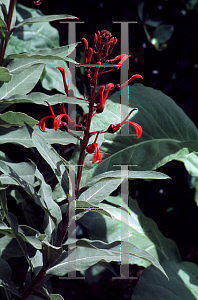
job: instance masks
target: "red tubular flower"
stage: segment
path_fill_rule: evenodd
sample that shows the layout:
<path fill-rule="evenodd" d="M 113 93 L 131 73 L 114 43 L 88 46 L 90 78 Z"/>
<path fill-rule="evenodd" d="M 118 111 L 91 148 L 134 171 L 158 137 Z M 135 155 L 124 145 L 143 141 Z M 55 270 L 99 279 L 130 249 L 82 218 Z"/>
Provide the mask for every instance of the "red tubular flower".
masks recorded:
<path fill-rule="evenodd" d="M 61 72 L 63 79 L 63 80 L 65 91 L 68 97 L 73 97 L 74 95 L 74 93 L 72 89 L 68 90 L 68 86 L 66 82 L 65 70 L 61 67 L 56 67 L 56 69 L 57 69 Z"/>
<path fill-rule="evenodd" d="M 114 58 L 115 59 L 106 60 L 106 62 L 104 63 L 109 64 L 114 64 L 116 62 L 121 60 L 126 54 L 121 54 L 123 55 L 119 55 Z"/>
<path fill-rule="evenodd" d="M 123 124 L 127 124 L 131 125 L 135 128 L 136 134 L 137 135 L 133 138 L 140 138 L 142 134 L 142 128 L 139 124 L 129 121 L 125 120 L 131 115 L 131 113 L 135 110 L 137 109 L 133 109 L 121 123 L 119 123 L 116 125 L 111 124 L 107 130 L 103 132 L 113 133 L 119 130 L 120 128 Z"/>
<path fill-rule="evenodd" d="M 137 74 L 134 75 L 128 80 L 124 83 L 120 85 L 121 84 L 116 84 L 113 90 L 116 91 L 120 91 L 120 89 L 124 88 L 126 86 L 132 81 L 133 81 L 137 79 L 143 79 L 143 77 L 141 75 Z"/>
<path fill-rule="evenodd" d="M 131 55 L 124 55 L 121 60 L 117 65 L 118 68 L 121 67 L 122 63 L 128 59 L 128 57 L 131 57 Z"/>
<path fill-rule="evenodd" d="M 90 64 L 92 55 L 93 54 L 93 50 L 90 46 L 88 53 L 87 63 Z"/>
<path fill-rule="evenodd" d="M 63 114 L 59 114 L 54 120 L 54 128 L 56 132 L 60 126 L 60 128 L 61 128 L 64 122 L 63 122 L 60 120 L 64 117 L 66 120 L 67 124 L 68 124 L 73 128 L 71 129 L 75 129 L 75 127 L 76 123 L 74 118 L 71 119 L 67 114 L 64 106 L 63 103 L 60 103 L 60 112 L 61 110 L 65 113 Z M 68 125 L 67 128 L 68 130 Z"/>
<path fill-rule="evenodd" d="M 99 133 L 97 133 L 95 140 L 92 144 L 88 145 L 86 150 L 87 150 L 88 153 L 94 153 L 93 161 L 92 162 L 93 164 L 97 164 L 101 162 L 102 158 L 99 148 L 98 143 L 96 143 L 96 141 L 98 137 Z"/>
<path fill-rule="evenodd" d="M 43 132 L 47 132 L 45 128 L 45 124 L 46 120 L 50 118 L 54 119 L 56 117 L 52 116 L 47 116 L 43 118 L 42 118 L 39 123 L 38 125 L 40 130 Z"/>
<path fill-rule="evenodd" d="M 103 97 L 103 93 L 105 89 L 105 87 L 103 86 L 100 87 L 100 103 L 97 104 L 96 111 L 98 113 L 102 113 L 104 109 L 105 103 L 109 92 L 114 86 L 114 84 L 113 83 L 109 83 L 107 86 L 107 88 L 104 95 L 104 99 Z"/>
<path fill-rule="evenodd" d="M 48 105 L 52 114 L 52 115 L 47 116 L 41 119 L 39 123 L 39 129 L 43 132 L 47 132 L 45 128 L 45 124 L 46 120 L 50 118 L 54 119 L 54 123 L 53 125 L 56 132 L 59 127 L 62 131 L 68 131 L 68 123 L 72 125 L 71 126 L 75 128 L 76 123 L 74 119 L 73 118 L 71 119 L 67 114 L 64 106 L 61 102 L 60 104 L 61 112 L 63 109 L 64 114 L 60 114 L 57 116 L 55 115 L 51 106 L 47 101 L 45 101 Z M 61 121 L 61 120 L 64 116 L 67 122 L 67 123 Z"/>
<path fill-rule="evenodd" d="M 46 120 L 50 118 L 55 119 L 56 117 L 50 104 L 46 101 L 45 101 L 48 105 L 52 114 L 53 115 L 47 116 L 41 119 L 38 125 L 39 125 L 39 129 L 43 132 L 47 132 L 45 128 L 45 124 Z"/>
<path fill-rule="evenodd" d="M 41 5 L 43 1 L 44 0 L 40 0 L 36 1 L 33 1 L 34 5 Z"/>

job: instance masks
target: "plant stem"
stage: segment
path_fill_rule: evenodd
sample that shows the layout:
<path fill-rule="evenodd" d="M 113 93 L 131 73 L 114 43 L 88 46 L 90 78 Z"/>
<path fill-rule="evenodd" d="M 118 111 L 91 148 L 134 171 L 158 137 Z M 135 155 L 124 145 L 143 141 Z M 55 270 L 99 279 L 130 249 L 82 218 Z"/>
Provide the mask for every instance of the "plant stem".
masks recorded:
<path fill-rule="evenodd" d="M 94 87 L 92 91 L 91 101 L 90 102 L 89 107 L 89 111 L 87 123 L 87 128 L 85 132 L 84 138 L 82 144 L 80 153 L 78 163 L 77 183 L 77 186 L 76 195 L 78 194 L 80 187 L 80 183 L 83 169 L 83 165 L 85 156 L 85 150 L 86 150 L 90 134 L 90 128 L 93 111 L 93 109 L 95 101 L 97 84 L 97 76 L 96 79 Z M 98 68 L 100 67 L 95 67 Z"/>
<path fill-rule="evenodd" d="M 40 283 L 41 279 L 43 278 L 46 273 L 47 270 L 49 266 L 49 262 L 46 262 L 46 263 L 41 269 L 34 279 L 31 284 L 22 295 L 22 300 L 29 298 L 27 297 L 31 295 L 33 291 L 35 286 Z"/>
<path fill-rule="evenodd" d="M 14 8 L 16 4 L 16 0 L 10 0 L 10 2 L 8 14 L 6 22 L 8 32 L 8 36 L 5 38 L 2 37 L 1 43 L 0 54 L 0 63 L 3 60 L 5 53 L 7 45 L 10 35 L 10 31 L 13 14 Z"/>
<path fill-rule="evenodd" d="M 61 247 L 62 245 L 62 243 L 67 232 L 69 219 L 68 216 L 69 208 L 65 217 L 63 225 L 61 230 L 61 234 L 59 239 L 57 243 L 56 242 L 56 247 Z"/>

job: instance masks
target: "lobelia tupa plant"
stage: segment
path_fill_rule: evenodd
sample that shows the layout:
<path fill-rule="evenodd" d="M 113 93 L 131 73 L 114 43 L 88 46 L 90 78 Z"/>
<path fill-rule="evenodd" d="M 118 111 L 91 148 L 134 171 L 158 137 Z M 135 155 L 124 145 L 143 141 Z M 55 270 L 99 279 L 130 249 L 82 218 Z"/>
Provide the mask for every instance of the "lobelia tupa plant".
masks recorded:
<path fill-rule="evenodd" d="M 90 132 L 91 120 L 95 115 L 103 112 L 108 95 L 110 91 L 118 91 L 134 80 L 140 78 L 142 79 L 142 76 L 138 74 L 134 75 L 126 82 L 122 84 L 117 84 L 109 83 L 106 88 L 102 85 L 97 91 L 98 77 L 105 73 L 114 71 L 119 69 L 124 61 L 130 56 L 125 54 L 117 56 L 113 59 L 107 61 L 106 57 L 112 53 L 114 47 L 117 42 L 117 38 L 112 36 L 110 32 L 106 30 L 102 30 L 95 34 L 94 40 L 92 48 L 88 46 L 88 41 L 84 38 L 83 38 L 85 50 L 85 61 L 89 66 L 85 68 L 85 73 L 90 79 L 90 86 L 92 89 L 91 99 L 81 99 L 77 97 L 77 99 L 84 100 L 89 103 L 89 112 L 83 116 L 83 119 L 77 124 L 75 120 L 70 118 L 67 114 L 63 104 L 60 102 L 60 114 L 56 117 L 49 102 L 48 104 L 52 115 L 43 118 L 39 123 L 39 127 L 41 131 L 46 132 L 45 127 L 45 123 L 48 118 L 54 119 L 53 127 L 56 131 L 59 127 L 61 131 L 66 131 L 71 134 L 72 134 L 69 128 L 75 130 L 84 132 L 84 136 L 81 140 L 81 148 L 78 162 L 77 185 L 77 189 L 76 194 L 78 194 L 85 156 L 86 153 L 94 153 L 92 164 L 97 164 L 101 162 L 102 158 L 97 141 L 99 134 L 107 132 L 112 134 L 119 130 L 122 125 L 129 124 L 135 128 L 136 134 L 135 138 L 140 138 L 142 134 L 142 127 L 135 123 L 127 120 L 127 119 L 135 109 L 131 110 L 127 117 L 120 123 L 116 125 L 110 124 L 108 130 L 100 130 L 97 132 Z M 64 69 L 60 67 L 57 67 L 62 74 L 65 91 L 68 97 L 74 96 L 74 90 L 68 90 L 68 86 L 66 82 L 66 78 Z M 109 70 L 105 70 L 105 64 L 117 63 L 116 67 Z M 95 141 L 91 144 L 88 144 L 89 138 L 96 133 Z M 97 94 L 100 94 L 100 100 L 98 104 L 95 103 Z M 90 64 L 95 64 L 99 66 L 94 68 Z M 65 117 L 66 123 L 60 120 Z M 61 114 L 61 109 L 65 113 Z M 104 70 L 99 70 L 103 67 Z"/>
<path fill-rule="evenodd" d="M 120 70 L 130 55 L 121 54 L 111 58 L 115 46 L 118 41 L 108 30 L 102 30 L 95 33 L 92 48 L 84 37 L 84 75 L 88 77 L 91 91 L 90 97 L 81 95 L 71 81 L 71 75 L 66 62 L 78 64 L 69 57 L 71 53 L 79 43 L 59 47 L 59 33 L 48 23 L 55 20 L 70 19 L 77 18 L 69 15 L 60 15 L 44 16 L 40 11 L 16 4 L 16 0 L 1 0 L 0 5 L 0 33 L 1 37 L 0 56 L 0 143 L 3 147 L 0 156 L 0 299 L 5 300 L 19 299 L 38 300 L 42 299 L 57 300 L 67 299 L 68 295 L 56 288 L 55 276 L 62 278 L 67 274 L 69 280 L 85 277 L 90 281 L 94 280 L 94 273 L 101 277 L 104 270 L 109 270 L 119 279 L 122 265 L 137 265 L 146 269 L 138 282 L 133 294 L 134 300 L 151 299 L 154 294 L 162 298 L 165 292 L 167 298 L 180 292 L 180 285 L 192 291 L 194 287 L 185 278 L 197 272 L 197 267 L 182 261 L 176 244 L 162 235 L 154 221 L 144 216 L 135 200 L 128 195 L 128 203 L 125 202 L 127 192 L 126 183 L 130 179 L 169 179 L 167 175 L 153 171 L 173 159 L 183 161 L 189 169 L 189 156 L 196 161 L 197 157 L 193 152 L 198 146 L 198 136 L 196 127 L 171 99 L 162 93 L 134 81 L 143 77 L 138 74 L 133 75 L 125 83 L 103 85 L 103 74 Z M 129 93 L 129 108 L 122 121 L 120 117 L 120 90 L 128 86 Z M 78 104 L 83 112 L 75 118 L 68 112 L 65 104 Z M 60 93 L 50 96 L 33 89 L 39 80 L 45 90 L 57 89 Z M 133 137 L 120 135 L 119 131 L 123 125 L 128 125 Z M 47 119 L 52 119 L 54 129 L 46 128 Z M 34 1 L 34 5 L 46 4 L 42 0 Z M 25 111 L 25 104 L 30 107 L 29 115 Z M 45 115 L 46 103 L 51 114 Z M 59 113 L 57 113 L 54 105 L 59 105 Z M 152 288 L 157 285 L 162 291 Z M 117 197 L 111 194 L 117 190 Z M 131 171 L 135 163 L 136 170 Z M 33 118 L 34 113 L 39 120 Z M 133 116 L 135 122 L 129 120 Z M 129 87 L 131 82 L 136 83 Z M 71 150 L 71 155 L 66 154 Z"/>

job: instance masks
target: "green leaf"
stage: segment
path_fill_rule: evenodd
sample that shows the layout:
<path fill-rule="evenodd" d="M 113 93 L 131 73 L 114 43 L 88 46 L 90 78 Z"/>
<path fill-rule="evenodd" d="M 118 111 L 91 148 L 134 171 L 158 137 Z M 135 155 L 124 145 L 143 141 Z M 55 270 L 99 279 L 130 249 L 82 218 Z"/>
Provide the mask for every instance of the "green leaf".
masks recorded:
<path fill-rule="evenodd" d="M 116 171 L 109 171 L 93 177 L 90 181 L 86 183 L 86 186 L 91 186 L 96 183 L 108 180 L 113 180 L 116 178 L 140 179 L 170 179 L 170 177 L 169 176 L 159 172 L 151 171 L 128 171 L 127 173 L 128 175 L 126 176 L 118 170 Z"/>
<path fill-rule="evenodd" d="M 5 23 L 6 23 L 8 12 L 9 10 L 10 0 L 1 0 L 0 3 L 0 16 Z M 16 7 L 14 7 L 13 16 L 12 14 L 11 28 L 15 25 L 16 19 Z"/>
<path fill-rule="evenodd" d="M 102 216 L 92 211 L 84 215 L 79 221 L 86 230 L 86 231 L 90 240 L 100 240 L 108 243 L 112 243 L 121 239 L 121 227 L 125 226 L 125 230 L 127 235 L 128 241 L 131 245 L 135 245 L 148 253 L 161 263 L 163 261 L 169 259 L 173 259 L 176 261 L 182 261 L 176 244 L 172 240 L 165 238 L 159 230 L 155 222 L 149 218 L 145 217 L 139 208 L 137 201 L 133 200 L 129 196 L 129 205 L 125 205 L 121 207 L 121 196 L 114 197 L 109 195 L 106 199 L 107 203 L 100 203 L 98 206 L 109 214 L 111 218 L 104 215 Z M 150 265 L 150 263 L 140 258 L 135 257 L 133 263 L 146 267 Z"/>
<path fill-rule="evenodd" d="M 13 26 L 13 30 L 14 30 L 22 26 L 35 23 L 47 22 L 51 22 L 56 20 L 71 19 L 77 19 L 79 18 L 70 15 L 62 14 L 64 15 L 58 14 L 60 15 L 50 15 L 39 17 L 29 18 L 25 19 L 25 20 L 14 27 Z"/>
<path fill-rule="evenodd" d="M 37 168 L 35 164 L 36 171 L 35 172 L 35 176 L 38 180 L 40 184 L 40 188 L 38 192 L 38 195 L 40 195 L 45 203 L 47 210 L 45 218 L 45 229 L 48 228 L 48 230 L 47 232 L 45 231 L 46 235 L 47 233 L 48 235 L 50 242 L 52 239 L 54 228 L 54 227 L 52 223 L 52 220 L 55 226 L 55 229 L 57 232 L 58 226 L 62 220 L 62 216 L 60 208 L 56 202 L 52 199 L 52 191 L 51 186 L 46 183 L 43 176 Z"/>
<path fill-rule="evenodd" d="M 47 263 L 48 261 L 51 264 L 55 263 L 57 260 L 61 255 L 63 250 L 62 247 L 58 247 L 51 245 L 48 241 L 44 240 L 42 243 L 42 248 L 43 260 L 43 264 Z"/>
<path fill-rule="evenodd" d="M 33 103 L 39 105 L 48 105 L 43 101 L 48 101 L 50 104 L 52 106 L 56 104 L 63 103 L 74 104 L 78 104 L 81 106 L 88 106 L 88 102 L 83 100 L 76 99 L 72 97 L 67 97 L 67 95 L 57 94 L 50 96 L 43 93 L 38 92 L 34 92 L 27 95 L 20 94 L 11 96 L 7 99 L 3 99 L 2 102 L 3 103 L 11 103 L 9 104 L 16 103 Z"/>
<path fill-rule="evenodd" d="M 76 209 L 78 212 L 79 213 L 74 216 L 75 220 L 79 220 L 83 215 L 89 211 L 95 211 L 103 215 L 103 214 L 109 217 L 111 217 L 111 214 L 110 214 L 98 206 L 94 205 L 91 204 L 86 201 L 84 201 L 76 200 L 76 201 L 71 203 L 70 208 Z M 72 203 L 73 205 L 75 207 L 72 207 Z"/>
<path fill-rule="evenodd" d="M 39 233 L 38 231 L 30 227 L 25 225 L 20 225 L 19 228 L 15 221 L 15 227 L 17 225 L 18 235 L 18 236 L 21 240 L 21 242 L 26 242 L 33 246 L 36 249 L 41 249 L 41 243 L 38 239 Z M 0 233 L 7 236 L 14 238 L 16 238 L 16 236 L 17 232 L 14 233 L 13 229 L 5 224 L 1 222 L 0 227 Z M 25 244 L 23 243 L 24 251 L 25 249 Z M 13 219 L 14 221 L 14 218 Z"/>
<path fill-rule="evenodd" d="M 177 159 L 183 162 L 186 169 L 191 176 L 198 176 L 198 156 L 194 153 L 185 153 L 187 154 L 180 159 Z"/>
<path fill-rule="evenodd" d="M 90 187 L 84 192 L 82 192 L 78 198 L 78 200 L 83 201 L 85 201 L 93 205 L 97 205 L 102 201 L 115 190 L 116 190 L 123 180 L 124 179 L 115 179 L 114 177 L 114 180 L 110 179 L 108 181 L 108 179 L 98 182 L 94 184 Z"/>
<path fill-rule="evenodd" d="M 6 60 L 19 59 L 23 59 L 22 64 L 23 69 L 28 67 L 28 65 L 30 66 L 34 63 L 34 64 L 43 63 L 50 63 L 55 61 L 56 60 L 60 60 L 69 61 L 78 64 L 73 60 L 67 57 L 66 56 L 70 54 L 75 48 L 79 43 L 75 43 L 73 44 L 56 48 L 52 49 L 48 49 L 40 50 L 36 52 L 28 53 L 23 53 L 9 54 L 6 58 Z M 16 66 L 11 65 L 12 69 L 16 72 Z M 30 61 L 25 62 L 25 59 L 30 59 Z M 17 71 L 18 73 L 19 68 L 18 66 Z M 8 64 L 7 68 L 8 67 L 10 69 Z M 13 65 L 16 65 L 16 61 L 15 64 Z"/>
<path fill-rule="evenodd" d="M 5 114 L 0 114 L 0 127 L 8 128 L 12 126 L 25 126 L 26 122 L 29 126 L 33 127 L 40 122 L 24 113 L 8 111 L 9 112 L 3 113 Z"/>
<path fill-rule="evenodd" d="M 0 82 L 9 82 L 12 78 L 12 76 L 7 68 L 1 67 L 0 68 Z"/>
<path fill-rule="evenodd" d="M 0 92 L 0 99 L 3 99 L 8 98 L 16 94 L 24 94 L 29 92 L 33 89 L 40 77 L 42 73 L 44 66 L 41 64 L 37 64 L 39 65 L 34 65 L 27 69 L 19 73 L 15 74 L 13 74 L 12 79 L 10 82 L 6 83 L 1 87 Z"/>
<path fill-rule="evenodd" d="M 34 147 L 34 144 L 31 138 L 30 132 L 28 130 L 25 126 L 24 127 L 18 128 L 1 129 L 1 135 L 0 144 L 10 143 L 19 144 L 24 146 L 28 148 L 33 147 Z M 48 133 L 41 132 L 38 127 L 34 127 L 34 131 L 39 132 L 40 136 L 46 139 L 46 141 L 50 144 L 59 144 L 66 145 L 71 143 L 76 145 L 77 141 L 78 140 L 66 132 L 59 131 L 57 132 L 53 129 L 47 129 Z"/>
<path fill-rule="evenodd" d="M 198 266 L 191 262 L 177 262 L 170 260 L 163 262 L 162 265 L 169 278 L 168 282 L 161 273 L 152 266 L 144 270 L 144 271 L 139 280 L 132 296 L 132 300 L 151 300 L 167 299 L 174 300 L 193 300 L 198 299 Z"/>
<path fill-rule="evenodd" d="M 55 263 L 57 264 L 49 269 L 48 268 L 47 274 L 50 274 L 58 276 L 64 276 L 68 271 L 72 271 L 79 270 L 79 271 L 84 270 L 104 259 L 106 262 L 115 261 L 120 261 L 120 242 L 109 243 L 104 243 L 100 241 L 90 241 L 86 239 L 81 239 L 76 242 L 77 246 L 75 250 L 76 257 L 75 258 L 75 264 L 74 261 L 74 255 L 71 254 L 72 257 L 67 257 L 67 253 L 63 253 L 59 260 Z M 156 259 L 146 252 L 133 245 L 129 245 L 128 252 L 122 252 L 123 263 L 133 263 L 133 258 L 137 256 L 147 260 L 152 263 L 166 276 L 165 272 Z M 128 243 L 123 242 L 123 246 L 128 246 Z"/>
<path fill-rule="evenodd" d="M 11 281 L 11 275 L 12 271 L 9 265 L 4 259 L 0 258 L 0 287 L 1 287 L 7 291 L 9 291 L 13 293 L 13 294 L 18 296 L 21 297 L 21 296 L 17 289 L 16 288 L 15 284 Z"/>
<path fill-rule="evenodd" d="M 62 162 L 51 145 L 39 134 L 35 131 L 34 131 L 30 128 L 28 128 L 32 135 L 32 140 L 35 146 L 41 155 L 44 159 L 50 166 L 54 173 L 57 179 L 61 184 L 64 191 L 67 196 L 68 193 L 68 176 L 66 168 L 62 164 Z"/>
<path fill-rule="evenodd" d="M 9 40 L 9 42 L 7 46 L 5 54 L 7 55 L 17 53 L 15 54 L 22 52 L 32 52 L 37 50 L 33 45 L 24 41 L 19 39 L 13 35 L 12 35 Z M 8 62 L 9 62 L 5 57 L 6 64 Z M 19 61 L 16 63 L 18 64 L 21 62 Z M 15 60 L 11 60 L 11 64 L 13 61 Z M 16 62 L 18 60 L 17 58 Z M 23 66 L 23 63 L 22 64 Z"/>
<path fill-rule="evenodd" d="M 0 33 L 2 37 L 2 38 L 6 38 L 8 34 L 8 31 L 7 26 L 3 19 L 2 19 L 0 15 Z"/>
<path fill-rule="evenodd" d="M 32 185 L 35 184 L 35 168 L 32 164 L 32 163 L 27 162 L 15 163 L 6 162 L 7 164 L 8 165 L 23 179 L 25 180 Z M 0 180 L 2 184 L 11 185 L 18 185 L 18 183 L 9 176 L 4 174 L 1 174 L 0 176 Z"/>
<path fill-rule="evenodd" d="M 164 43 L 168 41 L 171 37 L 174 31 L 174 26 L 170 25 L 164 25 L 166 24 L 162 25 L 161 25 L 157 27 L 153 33 L 153 38 L 156 38 L 157 39 L 159 43 Z"/>
<path fill-rule="evenodd" d="M 15 36 L 19 39 L 24 41 L 28 44 L 29 43 L 38 50 L 39 49 L 41 49 L 54 48 L 59 46 L 59 35 L 57 29 L 56 29 L 47 22 L 42 22 L 44 23 L 36 23 L 25 25 L 22 27 L 17 28 L 14 32 L 14 36 Z M 29 18 L 43 18 L 45 17 L 40 10 L 32 8 L 27 7 L 17 3 L 17 22 L 20 23 L 25 21 Z"/>
<path fill-rule="evenodd" d="M 57 294 L 50 294 L 50 300 L 64 300 L 64 299 L 61 295 Z"/>
<path fill-rule="evenodd" d="M 34 290 L 36 292 L 38 292 L 45 296 L 45 300 L 47 298 L 49 300 L 64 300 L 64 299 L 61 295 L 57 294 L 49 294 L 46 288 L 45 288 L 41 285 L 40 284 L 36 286 Z"/>
<path fill-rule="evenodd" d="M 133 136 L 123 136 L 118 133 L 113 134 L 107 133 L 104 134 L 104 140 L 100 148 L 103 157 L 101 162 L 96 165 L 88 163 L 84 166 L 81 182 L 81 186 L 85 185 L 89 180 L 95 176 L 108 171 L 112 171 L 112 165 L 114 170 L 120 170 L 119 165 L 123 165 L 127 163 L 130 165 L 135 165 L 132 170 L 153 170 L 158 168 L 172 160 L 185 160 L 188 154 L 198 149 L 198 132 L 196 127 L 183 111 L 177 106 L 173 100 L 161 92 L 144 86 L 140 84 L 135 84 L 131 87 L 129 87 L 130 95 L 129 109 L 138 108 L 138 113 L 133 113 L 132 121 L 141 125 L 143 130 L 142 138 L 134 140 Z M 107 129 L 110 124 L 118 124 L 120 121 L 120 92 L 112 94 L 111 100 L 106 101 L 104 112 L 95 116 L 92 120 L 92 131 Z M 129 126 L 130 134 L 134 134 L 134 128 Z M 74 158 L 73 163 L 77 163 L 77 154 Z M 110 155 L 104 155 L 102 151 L 109 153 Z"/>
<path fill-rule="evenodd" d="M 45 199 L 39 195 L 38 194 L 33 186 L 23 179 L 6 163 L 0 160 L 0 170 L 5 174 L 9 176 L 13 179 L 27 192 L 34 202 L 42 208 L 46 213 L 50 215 L 51 218 L 53 218 L 49 209 L 48 208 L 48 204 L 47 204 Z M 63 176 L 63 180 L 65 179 Z M 60 174 L 60 171 L 59 172 Z M 38 173 L 37 174 L 38 176 Z M 63 185 L 64 187 L 64 184 Z M 58 215 L 57 216 L 58 218 Z"/>
<path fill-rule="evenodd" d="M 24 254 L 19 246 L 19 245 L 16 239 L 11 236 L 2 234 L 0 232 L 0 241 L 1 257 L 6 260 L 12 257 L 23 257 L 24 255 Z M 14 252 L 13 250 L 14 248 Z M 2 231 L 2 228 L 1 229 Z"/>
<path fill-rule="evenodd" d="M 70 90 L 71 88 L 74 92 L 76 97 L 83 98 L 85 98 L 79 92 L 75 85 L 73 84 L 72 79 L 71 71 L 69 69 L 66 62 L 62 60 L 63 61 L 56 61 L 50 64 L 46 65 L 45 66 L 43 73 L 41 77 L 41 82 L 43 87 L 48 90 L 56 89 L 60 92 L 65 94 L 65 92 L 61 72 L 55 68 L 58 66 L 62 67 L 65 71 L 67 84 Z M 88 101 L 81 101 L 80 105 L 88 105 Z M 71 98 L 72 99 L 73 99 L 73 103 L 76 104 L 78 103 L 78 99 L 77 99 Z"/>

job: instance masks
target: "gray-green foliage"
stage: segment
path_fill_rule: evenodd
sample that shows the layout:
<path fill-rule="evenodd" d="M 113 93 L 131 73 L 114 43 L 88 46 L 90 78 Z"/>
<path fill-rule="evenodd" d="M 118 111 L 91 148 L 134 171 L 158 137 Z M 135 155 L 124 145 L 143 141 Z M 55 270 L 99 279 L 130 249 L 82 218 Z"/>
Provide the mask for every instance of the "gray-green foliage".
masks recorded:
<path fill-rule="evenodd" d="M 182 161 L 191 175 L 198 175 L 198 159 L 196 153 L 198 146 L 198 132 L 194 124 L 174 102 L 174 101 L 162 93 L 151 88 L 145 87 L 141 84 L 136 84 L 129 88 L 130 96 L 129 109 L 139 108 L 130 118 L 142 126 L 144 135 L 139 139 L 134 139 L 134 128 L 130 127 L 130 136 L 123 136 L 119 132 L 114 134 L 106 133 L 99 136 L 98 142 L 103 157 L 100 164 L 91 164 L 92 154 L 87 154 L 81 180 L 81 188 L 75 200 L 70 205 L 70 209 L 76 212 L 76 219 L 87 231 L 88 238 L 82 238 L 75 241 L 72 235 L 64 242 L 62 247 L 57 246 L 65 216 L 68 211 L 68 196 L 74 194 L 76 177 L 75 170 L 79 155 L 79 140 L 66 132 L 47 129 L 48 133 L 41 132 L 37 126 L 38 120 L 24 113 L 3 110 L 14 104 L 29 103 L 38 110 L 46 99 L 52 106 L 60 102 L 78 104 L 86 111 L 88 103 L 65 95 L 61 74 L 54 68 L 58 65 L 65 69 L 70 88 L 75 89 L 66 61 L 75 62 L 67 57 L 75 48 L 78 43 L 67 46 L 59 47 L 59 36 L 57 30 L 47 22 L 74 17 L 66 15 L 45 16 L 38 10 L 19 5 L 12 22 L 12 31 L 0 73 L 0 135 L 0 144 L 7 144 L 11 148 L 15 143 L 22 154 L 25 146 L 42 162 L 25 161 L 13 162 L 5 152 L 0 152 L 0 279 L 0 285 L 3 299 L 12 299 L 12 295 L 20 297 L 19 290 L 11 279 L 11 269 L 7 261 L 8 259 L 25 257 L 29 268 L 22 274 L 25 280 L 23 288 L 31 284 L 33 278 L 45 264 L 49 265 L 44 281 L 37 285 L 35 290 L 40 296 L 32 295 L 28 299 L 46 299 L 59 300 L 63 299 L 60 295 L 50 294 L 44 282 L 53 275 L 62 276 L 77 270 L 82 272 L 102 261 L 110 270 L 109 261 L 120 262 L 120 245 L 122 250 L 122 263 L 136 264 L 146 268 L 138 283 L 132 299 L 198 299 L 197 284 L 197 267 L 191 263 L 182 262 L 177 246 L 173 241 L 164 237 L 153 220 L 144 216 L 135 200 L 128 198 L 129 204 L 121 206 L 121 196 L 114 197 L 110 195 L 124 180 L 147 179 L 170 179 L 167 175 L 153 171 L 172 160 Z M 116 92 L 106 102 L 104 113 L 94 116 L 90 129 L 94 131 L 107 129 L 110 124 L 120 123 L 120 92 Z M 70 161 L 66 161 L 51 144 L 75 147 Z M 9 0 L 1 0 L 0 27 L 1 38 L 7 37 L 8 33 L 2 9 L 8 8 Z M 56 89 L 62 93 L 50 96 L 43 93 L 31 92 L 40 79 L 46 90 Z M 12 197 L 21 211 L 21 218 L 26 225 L 21 224 L 17 218 L 17 213 L 9 212 L 8 197 Z M 170 38 L 170 28 L 159 27 L 154 35 L 161 35 L 160 30 L 169 31 L 160 43 Z M 120 165 L 136 165 L 123 174 Z M 126 229 L 128 240 L 121 233 L 121 226 Z M 82 138 L 83 132 L 72 132 Z M 72 226 L 75 221 L 73 217 L 70 221 Z M 75 92 L 78 97 L 82 97 L 78 91 Z"/>

